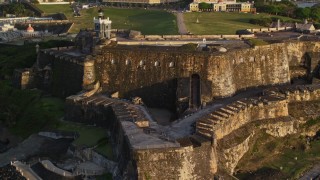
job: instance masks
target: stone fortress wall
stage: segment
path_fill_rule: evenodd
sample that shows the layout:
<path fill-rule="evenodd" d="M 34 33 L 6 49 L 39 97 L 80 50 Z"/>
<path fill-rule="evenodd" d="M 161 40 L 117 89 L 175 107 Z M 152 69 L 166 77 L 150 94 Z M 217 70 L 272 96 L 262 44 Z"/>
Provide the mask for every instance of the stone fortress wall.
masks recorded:
<path fill-rule="evenodd" d="M 219 168 L 223 168 L 232 173 L 238 162 L 248 149 L 250 140 L 254 134 L 254 130 L 241 142 L 218 150 L 217 144 L 238 129 L 245 126 L 251 122 L 261 121 L 264 127 L 269 134 L 280 137 L 290 134 L 295 133 L 294 126 L 295 124 L 293 120 L 287 121 L 277 120 L 288 116 L 288 103 L 293 103 L 303 101 L 314 101 L 320 99 L 320 85 L 312 85 L 302 86 L 266 90 L 264 95 L 258 98 L 246 99 L 242 99 L 222 107 L 207 114 L 196 120 L 196 133 L 188 135 L 182 138 L 174 139 L 166 139 L 159 135 L 159 129 L 153 129 L 152 125 L 139 127 L 137 122 L 146 120 L 146 114 L 129 102 L 124 102 L 102 96 L 82 97 L 76 96 L 72 96 L 67 99 L 67 110 L 66 119 L 71 120 L 80 121 L 76 118 L 81 117 L 81 122 L 103 125 L 109 129 L 113 138 L 113 145 L 116 158 L 119 162 L 119 170 L 127 175 L 141 179 L 164 179 L 168 178 L 179 179 L 210 179 Z M 273 123 L 268 122 L 271 119 L 275 119 Z"/>
<path fill-rule="evenodd" d="M 183 86 L 178 85 L 181 79 L 188 79 L 195 74 L 200 77 L 200 98 L 202 103 L 210 102 L 216 98 L 229 97 L 240 91 L 256 87 L 289 84 L 292 78 L 290 74 L 299 74 L 299 76 L 308 76 L 308 67 L 301 68 L 305 61 L 305 54 L 309 52 L 319 52 L 320 42 L 289 42 L 258 47 L 251 49 L 239 49 L 231 50 L 227 53 L 191 52 L 175 51 L 163 49 L 142 48 L 104 47 L 96 50 L 94 54 L 88 55 L 83 58 L 67 55 L 60 50 L 48 50 L 41 55 L 46 57 L 37 60 L 41 63 L 45 58 L 51 62 L 52 74 L 51 86 L 58 86 L 62 89 L 54 89 L 56 93 L 65 96 L 77 93 L 82 89 L 89 89 L 94 82 L 101 82 L 100 92 L 113 93 L 118 92 L 120 98 L 138 94 L 146 101 L 153 101 L 162 102 L 174 96 L 177 91 L 181 91 L 177 98 L 189 98 L 190 94 L 189 90 L 184 90 L 191 86 L 188 82 Z M 320 89 L 316 84 L 289 89 L 281 89 L 270 91 L 265 91 L 264 95 L 258 98 L 241 99 L 207 113 L 196 120 L 196 133 L 177 138 L 172 138 L 163 133 L 162 128 L 153 121 L 143 107 L 122 100 L 109 98 L 102 95 L 94 95 L 90 97 L 79 95 L 67 97 L 67 106 L 65 119 L 100 125 L 107 127 L 111 133 L 116 158 L 119 163 L 119 171 L 123 174 L 140 179 L 209 179 L 219 168 L 225 167 L 230 173 L 244 153 L 251 135 L 241 143 L 227 148 L 223 151 L 217 151 L 217 144 L 238 129 L 253 121 L 288 117 L 288 102 L 319 100 Z M 242 149 L 237 158 L 225 155 L 225 153 L 237 152 Z M 270 132 L 278 131 L 271 124 L 267 126 Z M 162 89 L 166 95 L 157 97 Z M 288 122 L 289 127 L 293 122 Z M 220 157 L 225 157 L 223 162 Z"/>
<path fill-rule="evenodd" d="M 97 54 L 78 57 L 71 54 L 69 55 L 62 50 L 50 49 L 40 51 L 38 59 L 40 65 L 44 68 L 47 64 L 51 63 L 53 73 L 52 80 L 53 87 L 63 86 L 63 89 L 71 89 L 66 92 L 61 92 L 64 90 L 57 90 L 57 94 L 71 95 L 79 92 L 82 88 L 87 86 L 96 81 L 101 83 L 102 91 L 110 93 L 118 91 L 123 98 L 128 92 L 181 78 L 189 78 L 193 74 L 199 74 L 201 82 L 201 101 L 208 102 L 217 97 L 230 97 L 238 91 L 254 87 L 282 84 L 290 83 L 290 76 L 297 71 L 301 74 L 301 70 L 294 67 L 300 67 L 307 52 L 317 52 L 320 46 L 320 42 L 288 42 L 255 47 L 250 49 L 235 49 L 225 53 L 195 52 L 189 52 L 174 50 L 173 52 L 168 46 L 168 50 L 153 48 L 138 48 L 104 47 L 95 53 Z M 69 82 L 78 83 L 74 89 Z M 56 74 L 55 71 L 61 71 Z"/>
<path fill-rule="evenodd" d="M 177 140 L 173 139 L 168 139 L 158 130 L 152 125 L 153 121 L 147 118 L 145 112 L 135 105 L 128 102 L 124 102 L 116 99 L 108 98 L 102 95 L 97 95 L 89 97 L 83 97 L 74 95 L 67 98 L 67 103 L 65 119 L 90 124 L 94 124 L 106 127 L 111 132 L 114 158 L 118 163 L 118 167 L 120 174 L 124 174 L 129 177 L 141 179 L 197 179 L 201 178 L 210 179 L 217 170 L 217 166 L 215 149 L 210 140 L 196 134 L 183 138 Z M 150 125 L 146 126 L 139 126 L 141 121 L 149 121 Z"/>
<path fill-rule="evenodd" d="M 263 46 L 259 46 L 253 49 L 247 49 L 231 50 L 226 53 L 215 54 L 203 52 L 186 52 L 145 49 L 141 48 L 134 49 L 108 48 L 102 49 L 101 53 L 97 55 L 95 65 L 96 77 L 100 82 L 102 87 L 102 91 L 109 92 L 114 92 L 119 91 L 120 96 L 126 97 L 126 93 L 137 89 L 146 88 L 158 83 L 166 82 L 178 78 L 189 78 L 193 74 L 199 74 L 201 82 L 201 102 L 210 102 L 213 98 L 233 96 L 237 91 L 255 87 L 290 83 L 290 75 L 297 71 L 295 67 L 299 67 L 304 60 L 303 56 L 307 52 L 315 52 L 319 50 L 320 43 L 316 42 L 292 42 L 290 43 L 282 43 Z"/>

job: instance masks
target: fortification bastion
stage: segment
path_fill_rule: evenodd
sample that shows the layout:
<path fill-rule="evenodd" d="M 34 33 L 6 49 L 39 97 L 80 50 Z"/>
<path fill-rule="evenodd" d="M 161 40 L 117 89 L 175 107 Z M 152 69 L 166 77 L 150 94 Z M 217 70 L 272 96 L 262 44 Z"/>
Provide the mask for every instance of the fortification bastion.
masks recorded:
<path fill-rule="evenodd" d="M 28 79 L 27 87 L 38 87 L 46 89 L 55 95 L 66 97 L 66 120 L 98 125 L 105 127 L 110 134 L 115 158 L 118 162 L 118 170 L 117 175 L 123 178 L 146 179 L 212 179 L 217 172 L 223 169 L 232 174 L 237 163 L 247 151 L 250 144 L 250 139 L 255 135 L 254 131 L 247 134 L 243 141 L 235 143 L 226 143 L 235 132 L 251 123 L 260 122 L 266 131 L 274 136 L 285 136 L 296 132 L 297 120 L 289 116 L 289 103 L 320 100 L 320 87 L 317 83 L 319 76 L 318 68 L 320 43 L 311 41 L 301 42 L 286 42 L 248 48 L 230 49 L 226 52 L 196 50 L 179 47 L 128 46 L 118 45 L 114 42 L 103 44 L 94 44 L 90 32 L 82 31 L 82 36 L 78 37 L 75 47 L 66 47 L 39 50 L 37 64 L 31 69 L 17 71 L 15 83 L 22 84 L 21 79 Z M 175 118 L 169 119 L 169 125 L 161 125 L 150 112 L 149 108 L 166 108 L 175 113 Z M 139 96 L 145 105 L 132 103 L 129 99 Z M 307 81 L 308 85 L 296 85 L 291 83 L 303 79 Z"/>

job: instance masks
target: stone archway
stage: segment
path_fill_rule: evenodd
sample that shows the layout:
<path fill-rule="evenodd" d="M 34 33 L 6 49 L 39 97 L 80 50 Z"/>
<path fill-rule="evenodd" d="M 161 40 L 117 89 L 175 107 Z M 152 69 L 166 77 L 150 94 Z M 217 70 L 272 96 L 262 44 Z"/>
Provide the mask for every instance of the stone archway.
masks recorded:
<path fill-rule="evenodd" d="M 201 103 L 201 95 L 200 80 L 200 76 L 197 74 L 192 74 L 190 80 L 190 101 L 189 108 L 194 109 L 196 109 L 200 107 Z"/>

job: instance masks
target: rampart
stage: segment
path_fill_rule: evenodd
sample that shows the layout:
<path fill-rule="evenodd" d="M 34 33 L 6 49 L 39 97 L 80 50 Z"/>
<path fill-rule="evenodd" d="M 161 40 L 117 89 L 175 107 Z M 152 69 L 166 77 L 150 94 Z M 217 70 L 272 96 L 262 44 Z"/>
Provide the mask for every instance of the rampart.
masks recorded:
<path fill-rule="evenodd" d="M 265 90 L 261 96 L 253 98 L 246 98 L 238 100 L 209 112 L 196 119 L 196 129 L 195 133 L 186 134 L 184 137 L 175 138 L 165 134 L 170 131 L 175 129 L 169 127 L 165 130 L 160 126 L 155 123 L 142 106 L 136 105 L 129 102 L 117 99 L 108 98 L 101 95 L 96 95 L 89 97 L 72 96 L 67 98 L 67 108 L 66 119 L 93 124 L 98 124 L 103 125 L 108 128 L 112 136 L 113 150 L 119 165 L 120 172 L 126 176 L 135 177 L 139 179 L 171 179 L 211 179 L 216 172 L 218 168 L 225 168 L 232 173 L 235 166 L 248 149 L 250 139 L 254 134 L 250 133 L 246 139 L 241 143 L 217 151 L 217 147 L 216 142 L 219 142 L 237 130 L 253 122 L 261 122 L 261 128 L 266 128 L 267 132 L 275 136 L 282 136 L 295 132 L 293 128 L 294 122 L 287 120 L 278 122 L 277 119 L 288 118 L 288 104 L 303 101 L 314 101 L 320 99 L 320 85 L 309 85 L 301 86 L 287 86 L 276 88 L 272 88 Z M 237 152 L 239 156 L 234 156 L 231 152 Z M 148 121 L 148 123 L 139 123 L 143 121 Z M 272 124 L 269 120 L 275 120 Z M 219 158 L 224 160 L 217 161 Z"/>
<path fill-rule="evenodd" d="M 65 119 L 83 122 L 91 124 L 98 124 L 107 127 L 112 136 L 113 149 L 113 153 L 119 165 L 118 167 L 121 174 L 125 174 L 130 177 L 134 178 L 143 179 L 153 178 L 160 179 L 165 179 L 169 177 L 175 179 L 202 178 L 211 178 L 217 169 L 216 164 L 215 149 L 211 141 L 202 137 L 195 135 L 178 140 L 172 139 L 164 134 L 161 130 L 156 129 L 156 125 L 154 123 L 142 108 L 127 102 L 96 95 L 91 97 L 71 96 L 67 98 L 67 106 Z M 151 124 L 147 126 L 141 126 L 141 121 L 147 121 Z M 164 170 L 168 173 L 164 174 L 162 170 Z"/>
<path fill-rule="evenodd" d="M 103 48 L 95 58 L 95 68 L 97 80 L 101 82 L 102 90 L 110 93 L 119 91 L 120 97 L 125 97 L 132 92 L 138 89 L 147 89 L 158 83 L 167 82 L 176 79 L 189 77 L 193 74 L 199 74 L 201 83 L 201 102 L 209 102 L 214 98 L 231 96 L 238 91 L 255 87 L 290 83 L 290 78 L 291 69 L 295 71 L 294 67 L 299 67 L 304 60 L 303 55 L 308 52 L 314 52 L 318 50 L 320 44 L 317 42 L 293 42 L 289 43 L 274 44 L 248 49 L 241 49 L 231 50 L 226 53 L 194 52 L 180 50 L 169 47 L 161 49 L 144 47 L 144 48 L 133 47 L 127 48 L 122 47 L 114 48 Z"/>
<path fill-rule="evenodd" d="M 302 66 L 305 59 L 305 54 L 309 52 L 318 52 L 320 43 L 316 42 L 289 42 L 285 43 L 273 44 L 246 49 L 230 49 L 227 53 L 219 52 L 192 51 L 180 49 L 176 47 L 170 47 L 122 46 L 97 48 L 92 56 L 76 52 L 72 52 L 72 49 L 49 49 L 40 51 L 38 58 L 39 65 L 43 68 L 49 64 L 52 69 L 51 83 L 54 93 L 64 96 L 75 94 L 91 83 L 99 81 L 103 92 L 110 93 L 118 92 L 120 97 L 129 97 L 133 95 L 141 95 L 144 101 L 148 101 L 147 95 L 154 101 L 158 97 L 162 99 L 169 99 L 158 94 L 152 97 L 152 93 L 156 91 L 160 88 L 172 99 L 181 98 L 185 97 L 175 97 L 176 92 L 179 87 L 176 83 L 179 78 L 189 78 L 194 74 L 199 75 L 200 79 L 201 102 L 209 102 L 216 98 L 232 96 L 239 91 L 262 86 L 267 86 L 281 84 L 288 84 L 292 78 L 307 74 L 307 69 L 303 70 Z M 141 90 L 148 93 L 140 93 Z"/>
<path fill-rule="evenodd" d="M 206 117 L 202 117 L 201 120 L 197 121 L 197 132 L 206 136 L 212 138 L 220 139 L 227 135 L 236 129 L 252 121 L 282 117 L 283 116 L 288 116 L 288 109 L 286 100 L 283 98 L 273 97 L 265 97 L 261 98 L 242 99 L 212 112 L 208 115 Z"/>
<path fill-rule="evenodd" d="M 320 99 L 320 85 L 309 85 L 307 86 L 285 87 L 280 89 L 276 89 L 270 90 L 265 91 L 265 95 L 257 98 L 242 99 L 232 103 L 213 111 L 207 115 L 202 117 L 197 120 L 196 131 L 197 133 L 209 138 L 221 139 L 235 130 L 251 122 L 259 120 L 272 119 L 277 118 L 284 117 L 288 116 L 288 104 L 291 103 L 303 101 L 315 101 Z"/>
<path fill-rule="evenodd" d="M 292 87 L 288 85 L 292 79 L 291 74 L 298 70 L 301 75 L 308 75 L 310 67 L 305 62 L 305 54 L 309 52 L 319 52 L 320 42 L 289 42 L 285 43 L 273 44 L 247 49 L 230 49 L 227 53 L 223 52 L 193 51 L 173 47 L 117 46 L 96 46 L 92 54 L 84 54 L 66 49 L 53 49 L 40 51 L 38 58 L 38 66 L 42 69 L 52 69 L 51 84 L 54 93 L 63 96 L 74 94 L 82 90 L 92 90 L 94 85 L 100 84 L 102 86 L 93 88 L 105 94 L 127 98 L 139 95 L 147 105 L 152 104 L 161 107 L 173 107 L 176 101 L 187 98 L 192 99 L 197 104 L 197 95 L 203 104 L 208 103 L 214 103 L 216 98 L 229 97 L 237 93 L 251 88 L 277 86 L 286 84 L 288 88 L 264 91 L 263 96 L 241 99 L 219 108 L 206 109 L 195 113 L 194 119 L 186 122 L 183 118 L 179 120 L 186 126 L 180 126 L 188 129 L 195 123 L 190 132 L 186 130 L 184 132 L 177 130 L 175 125 L 164 127 L 157 124 L 143 106 L 133 104 L 125 100 L 110 98 L 104 95 L 94 95 L 89 97 L 82 94 L 68 97 L 65 118 L 72 121 L 94 124 L 106 127 L 112 136 L 113 149 L 118 165 L 119 171 L 126 176 L 141 179 L 155 178 L 163 179 L 209 179 L 216 173 L 218 165 L 217 158 L 220 154 L 216 150 L 216 142 L 240 128 L 251 122 L 284 117 L 288 116 L 288 103 L 293 102 L 318 100 L 320 96 L 320 89 L 317 85 Z M 237 148 L 247 146 L 250 138 Z M 194 91 L 198 82 L 199 90 Z M 306 69 L 304 74 L 300 69 Z"/>

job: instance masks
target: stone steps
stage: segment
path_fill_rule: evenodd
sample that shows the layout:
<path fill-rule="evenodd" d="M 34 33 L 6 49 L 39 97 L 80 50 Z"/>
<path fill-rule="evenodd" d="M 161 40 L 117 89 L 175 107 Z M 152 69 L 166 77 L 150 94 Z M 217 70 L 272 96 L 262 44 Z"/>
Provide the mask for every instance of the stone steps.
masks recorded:
<path fill-rule="evenodd" d="M 225 112 L 229 114 L 230 115 L 232 115 L 236 114 L 236 111 L 233 110 L 226 107 L 222 107 L 220 110 Z"/>
<path fill-rule="evenodd" d="M 219 120 L 224 120 L 227 118 L 223 116 L 218 113 L 215 112 L 215 111 L 213 112 L 208 116 L 215 118 Z"/>
<path fill-rule="evenodd" d="M 205 124 L 201 122 L 198 121 L 196 124 L 196 127 L 201 129 L 205 129 L 211 131 L 212 131 L 213 127 L 213 126 L 209 124 Z"/>
<path fill-rule="evenodd" d="M 212 135 L 213 133 L 214 132 L 210 131 L 203 129 L 197 129 L 196 134 L 209 139 L 212 139 Z"/>

